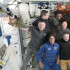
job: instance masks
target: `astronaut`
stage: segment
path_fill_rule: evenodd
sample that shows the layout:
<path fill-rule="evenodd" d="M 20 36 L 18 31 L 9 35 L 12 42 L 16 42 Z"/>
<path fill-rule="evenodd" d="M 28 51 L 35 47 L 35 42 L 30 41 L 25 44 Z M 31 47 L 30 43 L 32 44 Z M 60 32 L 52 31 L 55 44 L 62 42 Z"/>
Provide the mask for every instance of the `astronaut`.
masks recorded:
<path fill-rule="evenodd" d="M 55 42 L 55 36 L 54 35 L 50 35 L 49 38 L 49 42 L 44 44 L 40 49 L 37 54 L 37 59 L 39 63 L 40 68 L 44 70 L 51 70 L 49 69 L 54 70 L 59 70 L 59 44 Z M 44 52 L 43 58 L 41 58 L 41 57 Z"/>

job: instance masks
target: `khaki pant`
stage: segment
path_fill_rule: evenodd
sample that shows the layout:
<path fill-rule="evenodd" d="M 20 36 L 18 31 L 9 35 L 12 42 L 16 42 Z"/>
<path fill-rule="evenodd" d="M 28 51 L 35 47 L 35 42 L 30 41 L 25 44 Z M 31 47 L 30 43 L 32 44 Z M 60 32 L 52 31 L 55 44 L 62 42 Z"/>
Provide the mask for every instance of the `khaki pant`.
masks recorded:
<path fill-rule="evenodd" d="M 60 60 L 60 64 L 61 70 L 67 70 L 68 67 L 68 70 L 70 70 L 70 60 Z"/>

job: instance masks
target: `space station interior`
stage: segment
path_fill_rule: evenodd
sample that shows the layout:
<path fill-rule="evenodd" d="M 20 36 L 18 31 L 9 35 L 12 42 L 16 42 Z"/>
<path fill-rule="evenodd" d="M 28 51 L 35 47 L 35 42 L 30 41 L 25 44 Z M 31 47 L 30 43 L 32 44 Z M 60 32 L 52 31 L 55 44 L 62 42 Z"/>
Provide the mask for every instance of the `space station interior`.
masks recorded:
<path fill-rule="evenodd" d="M 22 56 L 26 51 L 24 50 L 28 47 L 27 46 L 31 39 L 31 34 L 27 31 L 21 29 L 26 28 L 27 28 L 32 25 L 33 22 L 39 17 L 42 10 L 47 10 L 49 12 L 50 16 L 51 17 L 55 17 L 55 16 L 54 12 L 57 11 L 62 11 L 65 16 L 67 12 L 70 12 L 70 0 L 0 0 L 0 70 L 21 70 L 22 64 L 23 58 L 22 60 Z M 30 61 L 29 60 L 28 65 L 30 65 L 31 58 Z M 70 15 L 69 16 L 70 18 Z"/>

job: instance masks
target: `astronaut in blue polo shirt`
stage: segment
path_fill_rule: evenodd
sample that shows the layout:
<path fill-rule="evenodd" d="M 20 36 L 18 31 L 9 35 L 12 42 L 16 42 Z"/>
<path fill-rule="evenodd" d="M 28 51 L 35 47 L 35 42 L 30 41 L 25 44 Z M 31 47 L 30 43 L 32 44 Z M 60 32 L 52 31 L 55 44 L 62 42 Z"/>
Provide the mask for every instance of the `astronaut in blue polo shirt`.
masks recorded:
<path fill-rule="evenodd" d="M 49 69 L 54 70 L 59 70 L 59 64 L 58 66 L 59 62 L 59 44 L 55 43 L 55 36 L 54 35 L 50 35 L 49 40 L 49 42 L 43 45 L 40 49 L 37 54 L 37 59 L 39 63 L 41 69 L 46 70 L 51 70 Z M 44 54 L 43 57 L 42 59 L 42 54 Z"/>

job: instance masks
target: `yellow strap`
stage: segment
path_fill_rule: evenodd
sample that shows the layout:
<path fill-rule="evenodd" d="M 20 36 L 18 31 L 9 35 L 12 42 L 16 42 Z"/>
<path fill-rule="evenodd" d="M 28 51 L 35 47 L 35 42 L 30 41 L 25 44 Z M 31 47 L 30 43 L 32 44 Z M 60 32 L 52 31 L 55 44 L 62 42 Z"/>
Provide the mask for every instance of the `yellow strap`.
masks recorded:
<path fill-rule="evenodd" d="M 0 65 L 3 66 L 5 64 L 2 62 L 0 62 Z"/>

